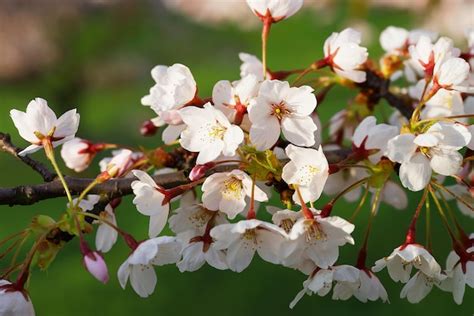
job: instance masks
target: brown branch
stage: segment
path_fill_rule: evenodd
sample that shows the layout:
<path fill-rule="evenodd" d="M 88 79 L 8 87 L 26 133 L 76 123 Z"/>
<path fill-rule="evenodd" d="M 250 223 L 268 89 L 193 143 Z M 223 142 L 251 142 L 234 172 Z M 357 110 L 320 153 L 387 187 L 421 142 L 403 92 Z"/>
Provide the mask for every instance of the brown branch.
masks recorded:
<path fill-rule="evenodd" d="M 57 179 L 48 183 L 33 185 L 24 185 L 12 188 L 0 188 L 0 205 L 30 205 L 42 200 L 65 196 L 66 194 L 59 180 Z M 90 192 L 90 194 L 99 194 L 104 196 L 109 200 L 131 194 L 132 193 L 131 184 L 136 178 L 132 177 L 111 180 L 96 186 Z M 166 188 L 169 188 L 184 184 L 189 183 L 185 170 L 173 173 L 156 175 L 153 177 L 156 183 Z M 65 177 L 66 181 L 71 192 L 74 195 L 80 194 L 94 179 L 70 177 Z M 325 154 L 330 164 L 339 162 L 344 159 L 350 154 L 351 150 L 347 149 L 326 151 Z M 238 168 L 238 164 L 228 164 L 226 165 L 219 165 L 211 170 L 208 174 L 227 171 Z"/>
<path fill-rule="evenodd" d="M 45 182 L 50 182 L 56 179 L 56 174 L 52 172 L 43 164 L 29 157 L 28 155 L 24 156 L 19 156 L 18 154 L 22 149 L 15 146 L 11 143 L 10 134 L 0 133 L 0 150 L 5 152 L 11 155 L 24 163 L 30 167 L 36 172 L 41 175 L 41 176 Z"/>
<path fill-rule="evenodd" d="M 374 99 L 375 105 L 381 99 L 385 99 L 388 103 L 391 106 L 398 110 L 406 118 L 410 119 L 414 110 L 411 103 L 410 99 L 396 95 L 389 91 L 390 81 L 389 79 L 386 79 L 380 76 L 375 72 L 371 70 L 366 71 L 367 76 L 365 82 L 358 84 L 358 86 L 363 90 L 370 91 Z"/>

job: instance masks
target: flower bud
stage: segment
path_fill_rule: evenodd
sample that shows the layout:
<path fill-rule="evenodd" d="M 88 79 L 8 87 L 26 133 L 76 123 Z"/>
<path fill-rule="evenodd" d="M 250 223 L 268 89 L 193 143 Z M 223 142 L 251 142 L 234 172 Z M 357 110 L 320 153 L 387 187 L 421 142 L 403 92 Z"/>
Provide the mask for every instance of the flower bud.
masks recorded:
<path fill-rule="evenodd" d="M 140 128 L 140 134 L 143 136 L 151 136 L 155 135 L 158 129 L 156 125 L 150 120 L 146 120 L 148 121 L 143 122 Z"/>
<path fill-rule="evenodd" d="M 18 288 L 18 285 L 2 279 L 0 282 L 0 315 L 27 316 L 34 316 L 35 314 L 33 306 L 31 301 L 26 291 L 22 287 Z"/>
<path fill-rule="evenodd" d="M 216 164 L 213 162 L 210 162 L 200 165 L 199 164 L 194 166 L 191 171 L 189 175 L 189 179 L 192 181 L 195 181 L 200 179 L 205 176 L 206 172 L 210 169 L 214 167 Z"/>
<path fill-rule="evenodd" d="M 99 253 L 94 251 L 95 252 L 89 252 L 86 254 L 84 254 L 83 263 L 88 272 L 92 274 L 95 278 L 104 284 L 108 282 L 109 278 L 107 266 L 103 258 Z"/>

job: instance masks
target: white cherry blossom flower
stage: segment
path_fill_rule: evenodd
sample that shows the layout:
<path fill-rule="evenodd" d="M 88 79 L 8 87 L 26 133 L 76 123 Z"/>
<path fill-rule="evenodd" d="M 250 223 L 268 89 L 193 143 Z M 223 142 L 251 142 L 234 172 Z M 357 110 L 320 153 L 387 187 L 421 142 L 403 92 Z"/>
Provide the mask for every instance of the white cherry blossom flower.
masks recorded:
<path fill-rule="evenodd" d="M 260 257 L 266 261 L 276 264 L 280 263 L 281 260 L 279 251 L 281 243 L 285 240 L 286 233 L 282 229 L 275 225 L 255 219 L 242 220 L 234 224 L 225 224 L 216 226 L 212 229 L 210 234 L 215 240 L 215 248 L 223 250 L 226 249 L 226 260 L 230 270 L 240 272 L 247 268 L 256 251 Z"/>
<path fill-rule="evenodd" d="M 373 150 L 379 150 L 368 157 L 372 163 L 378 163 L 382 156 L 386 155 L 388 141 L 399 134 L 399 130 L 396 126 L 392 126 L 387 124 L 376 124 L 376 118 L 373 116 L 368 116 L 363 120 L 355 130 L 352 139 L 353 146 L 363 152 Z"/>
<path fill-rule="evenodd" d="M 423 246 L 416 244 L 405 244 L 395 249 L 389 256 L 376 261 L 374 267 L 372 267 L 372 271 L 377 272 L 381 271 L 385 266 L 391 278 L 396 282 L 406 283 L 410 279 L 410 275 L 413 267 L 419 270 L 430 277 L 437 276 L 441 273 L 441 268 L 434 258 Z"/>
<path fill-rule="evenodd" d="M 57 118 L 55 113 L 49 108 L 46 100 L 40 98 L 36 98 L 29 103 L 25 112 L 14 109 L 10 111 L 10 115 L 16 128 L 22 138 L 32 144 L 18 154 L 22 156 L 36 152 L 42 147 L 42 139 L 49 137 L 54 148 L 68 141 L 74 137 L 78 129 L 80 116 L 74 109 L 64 113 L 61 117 Z"/>
<path fill-rule="evenodd" d="M 261 85 L 257 97 L 252 100 L 248 108 L 249 118 L 252 124 L 250 131 L 250 137 L 251 141 L 259 151 L 271 148 L 278 140 L 281 131 L 287 140 L 292 143 L 299 146 L 312 146 L 315 142 L 314 133 L 317 127 L 309 115 L 315 110 L 317 103 L 316 98 L 313 93 L 313 89 L 308 86 L 294 87 L 290 87 L 289 83 L 285 81 L 273 80 L 266 80 Z"/>
<path fill-rule="evenodd" d="M 262 74 L 263 65 L 261 61 L 256 56 L 249 54 L 241 52 L 240 54 L 239 52 L 239 59 L 240 59 L 242 63 L 240 67 L 240 74 L 241 78 L 247 77 L 247 76 L 251 75 L 255 76 L 258 81 L 260 82 L 264 80 L 263 73 Z M 269 73 L 267 71 L 267 77 L 269 77 Z"/>
<path fill-rule="evenodd" d="M 62 146 L 61 155 L 67 167 L 77 172 L 81 172 L 85 170 L 89 166 L 91 161 L 95 155 L 95 152 L 89 151 L 91 144 L 83 139 L 78 138 L 74 138 L 66 143 Z"/>
<path fill-rule="evenodd" d="M 439 285 L 439 288 L 445 291 L 452 292 L 454 301 L 459 305 L 462 304 L 465 291 L 466 285 L 474 289 L 474 261 L 473 257 L 474 251 L 474 247 L 471 247 L 463 251 L 463 259 L 454 251 L 451 251 L 447 258 L 446 267 L 446 273 L 448 277 Z M 471 243 L 474 238 L 472 233 L 470 236 Z"/>
<path fill-rule="evenodd" d="M 292 310 L 296 304 L 302 299 L 305 294 L 311 295 L 316 292 L 319 296 L 323 296 L 327 295 L 330 291 L 332 287 L 333 281 L 337 280 L 341 282 L 356 282 L 359 273 L 358 269 L 348 265 L 339 265 L 341 266 L 330 267 L 326 269 L 316 268 L 310 275 L 307 280 L 303 281 L 303 288 L 296 296 L 290 304 L 289 306 Z"/>
<path fill-rule="evenodd" d="M 181 64 L 175 64 L 169 67 L 167 66 L 159 65 L 154 67 L 151 72 L 152 76 L 156 83 L 150 90 L 149 95 L 143 97 L 141 101 L 143 105 L 150 106 L 156 113 L 160 115 L 160 112 L 180 108 L 194 99 L 197 89 L 196 83 L 189 68 Z"/>
<path fill-rule="evenodd" d="M 133 170 L 133 175 L 139 179 L 132 182 L 131 186 L 135 197 L 133 202 L 136 206 L 138 211 L 142 214 L 150 217 L 149 230 L 149 237 L 155 237 L 162 231 L 166 224 L 168 218 L 170 205 L 165 200 L 165 196 L 161 190 L 162 190 L 155 182 L 152 177 L 145 172 L 138 170 Z"/>
<path fill-rule="evenodd" d="M 459 170 L 463 160 L 463 156 L 457 151 L 469 143 L 471 136 L 467 128 L 460 124 L 438 122 L 433 125 L 424 133 L 416 136 L 409 133 L 400 135 L 395 137 L 388 142 L 387 152 L 387 156 L 391 160 L 401 164 L 399 175 L 403 186 L 413 191 L 418 191 L 424 189 L 431 179 L 432 170 L 439 174 L 447 176 L 456 174 Z"/>
<path fill-rule="evenodd" d="M 368 301 L 375 301 L 379 299 L 383 302 L 388 302 L 388 296 L 386 291 L 382 284 L 375 274 L 366 269 L 361 269 L 353 268 L 356 270 L 350 271 L 356 276 L 347 280 L 334 280 L 337 282 L 334 286 L 332 299 L 337 300 L 346 300 L 353 296 L 357 298 L 361 302 L 365 303 Z"/>
<path fill-rule="evenodd" d="M 237 169 L 227 173 L 216 173 L 208 177 L 203 184 L 202 189 L 203 193 L 202 200 L 205 207 L 210 210 L 219 210 L 227 215 L 231 219 L 244 210 L 246 206 L 246 198 L 251 197 L 252 183 L 251 177 L 242 171 Z M 254 195 L 256 201 L 264 202 L 268 200 L 267 194 L 256 185 Z"/>
<path fill-rule="evenodd" d="M 413 61 L 414 71 L 420 75 L 424 74 L 430 78 L 443 62 L 453 57 L 457 57 L 459 54 L 459 50 L 453 47 L 453 41 L 446 37 L 441 37 L 434 45 L 428 36 L 422 35 L 419 38 L 416 44 L 409 47 L 410 56 Z"/>
<path fill-rule="evenodd" d="M 0 281 L 0 315 L 11 316 L 35 316 L 34 308 L 31 300 L 26 293 L 21 292 L 16 290 L 12 291 L 8 288 L 13 284 L 6 280 L 2 279 Z"/>
<path fill-rule="evenodd" d="M 215 268 L 221 270 L 229 269 L 228 268 L 225 251 L 216 248 L 216 242 L 211 237 L 205 236 L 197 236 L 191 230 L 177 235 L 177 238 L 182 241 L 183 247 L 181 252 L 182 258 L 177 264 L 177 266 L 181 272 L 187 271 L 192 272 L 198 270 L 206 263 Z"/>
<path fill-rule="evenodd" d="M 121 266 L 118 271 L 118 278 L 121 286 L 125 289 L 128 279 L 130 279 L 131 286 L 139 296 L 145 298 L 152 294 L 155 288 L 157 280 L 156 274 L 152 265 L 159 266 L 175 263 L 179 260 L 179 255 L 181 248 L 181 244 L 173 237 L 163 236 L 143 241 L 138 246 Z"/>
<path fill-rule="evenodd" d="M 437 70 L 435 68 L 435 72 L 433 81 L 439 88 L 443 88 L 449 90 L 455 90 L 463 92 L 471 92 L 473 91 L 472 87 L 467 87 L 468 83 L 466 82 L 468 78 L 470 70 L 470 65 L 464 59 L 460 58 L 450 58 L 442 63 Z"/>
<path fill-rule="evenodd" d="M 324 55 L 327 61 L 335 73 L 343 77 L 358 83 L 366 81 L 366 73 L 358 69 L 366 62 L 368 56 L 367 49 L 360 46 L 361 38 L 361 33 L 351 28 L 348 28 L 339 33 L 334 33 L 324 42 Z"/>
<path fill-rule="evenodd" d="M 257 78 L 253 75 L 249 75 L 242 78 L 241 80 L 232 82 L 226 80 L 222 80 L 216 83 L 213 89 L 212 98 L 215 107 L 223 112 L 231 122 L 238 124 L 242 123 L 251 99 L 257 95 L 259 84 Z"/>
<path fill-rule="evenodd" d="M 439 285 L 447 276 L 441 273 L 430 276 L 427 275 L 421 271 L 418 271 L 405 285 L 402 290 L 400 294 L 400 298 L 406 298 L 411 303 L 418 303 L 426 297 L 431 291 L 434 285 Z"/>
<path fill-rule="evenodd" d="M 248 5 L 255 14 L 261 19 L 262 19 L 266 16 L 268 11 L 273 23 L 280 21 L 293 15 L 300 10 L 303 4 L 303 0 L 246 0 Z"/>
<path fill-rule="evenodd" d="M 406 29 L 398 27 L 390 26 L 381 32 L 380 37 L 380 43 L 385 52 L 392 54 L 399 54 L 403 52 L 408 45 L 409 33 Z"/>
<path fill-rule="evenodd" d="M 283 168 L 282 177 L 287 184 L 297 185 L 304 202 L 315 201 L 320 197 L 329 174 L 329 167 L 328 162 L 324 154 L 321 145 L 318 150 L 307 148 L 301 148 L 290 144 L 286 148 L 286 153 L 290 160 Z M 301 202 L 296 191 L 292 198 L 296 203 L 300 204 Z"/>
<path fill-rule="evenodd" d="M 95 241 L 96 249 L 104 253 L 108 252 L 117 241 L 118 233 L 114 228 L 109 225 L 105 223 L 100 223 L 97 229 Z M 108 203 L 103 212 L 101 212 L 100 216 L 109 222 L 116 226 L 117 226 L 117 223 L 113 207 Z"/>
<path fill-rule="evenodd" d="M 300 218 L 296 221 L 288 235 L 289 240 L 283 244 L 282 248 L 283 264 L 286 266 L 297 266 L 300 262 L 306 258 L 310 259 L 320 268 L 325 269 L 334 264 L 338 258 L 339 252 L 339 247 L 347 243 L 354 244 L 351 234 L 356 226 L 337 216 L 321 217 L 315 209 L 310 209 L 315 215 L 314 219 Z"/>
<path fill-rule="evenodd" d="M 99 163 L 100 169 L 102 172 L 112 169 L 110 168 L 115 168 L 118 170 L 115 177 L 121 177 L 126 175 L 130 169 L 137 161 L 143 157 L 143 153 L 135 153 L 127 149 L 121 149 L 112 152 L 113 157 L 103 158 Z"/>
<path fill-rule="evenodd" d="M 199 152 L 196 164 L 204 164 L 216 159 L 221 154 L 228 157 L 234 155 L 237 148 L 243 141 L 244 135 L 240 127 L 231 124 L 225 115 L 220 111 L 215 108 L 208 102 L 203 108 L 189 107 L 180 110 L 180 114 L 187 127 L 181 134 L 180 144 L 186 149 L 193 152 Z"/>
<path fill-rule="evenodd" d="M 426 102 L 426 104 L 421 113 L 421 118 L 424 119 L 436 118 L 450 116 L 461 115 L 465 114 L 463 100 L 460 92 L 455 90 L 439 89 L 437 93 Z M 462 121 L 461 117 L 458 121 Z"/>

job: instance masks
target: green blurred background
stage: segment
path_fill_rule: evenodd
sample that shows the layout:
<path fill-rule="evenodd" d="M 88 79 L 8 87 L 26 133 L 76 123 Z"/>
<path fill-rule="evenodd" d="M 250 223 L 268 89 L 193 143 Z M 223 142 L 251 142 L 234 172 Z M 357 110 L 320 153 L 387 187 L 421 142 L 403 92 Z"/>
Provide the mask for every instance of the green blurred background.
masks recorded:
<path fill-rule="evenodd" d="M 85 5 L 69 16 L 48 20 L 47 9 L 36 8 L 35 15 L 44 16 L 46 29 L 54 40 L 56 54 L 52 62 L 3 77 L 0 86 L 0 131 L 11 133 L 16 145 L 26 145 L 16 132 L 8 114 L 11 108 L 24 109 L 30 100 L 38 96 L 45 98 L 57 113 L 76 107 L 81 115 L 79 137 L 126 144 L 142 144 L 151 148 L 159 143 L 159 137 L 142 138 L 137 131 L 142 121 L 153 117 L 152 111 L 140 105 L 140 99 L 153 84 L 149 72 L 154 65 L 180 62 L 190 67 L 198 83 L 200 96 L 209 96 L 216 81 L 223 79 L 235 80 L 239 78 L 239 51 L 260 55 L 259 28 L 238 27 L 254 17 L 246 15 L 237 23 L 223 23 L 216 26 L 199 23 L 170 10 L 157 1 L 140 2 L 120 1 L 112 5 Z M 296 271 L 263 262 L 256 256 L 250 268 L 239 274 L 205 267 L 194 273 L 180 273 L 175 266 L 157 267 L 158 282 L 155 293 L 147 299 L 140 299 L 129 286 L 123 291 L 116 278 L 116 271 L 129 252 L 122 240 L 105 256 L 111 276 L 109 284 L 101 285 L 82 268 L 77 239 L 68 244 L 45 274 L 35 270 L 29 289 L 37 315 L 187 315 L 297 315 L 310 314 L 397 315 L 401 314 L 466 315 L 473 313 L 473 290 L 467 290 L 463 306 L 457 306 L 449 294 L 436 289 L 420 304 L 412 305 L 398 297 L 402 286 L 392 282 L 384 271 L 378 275 L 389 293 L 390 305 L 379 302 L 363 304 L 354 299 L 344 302 L 314 296 L 303 298 L 293 311 L 288 308 L 289 303 L 301 288 L 306 276 Z M 331 8 L 307 9 L 272 28 L 268 50 L 269 66 L 274 70 L 300 68 L 321 57 L 324 39 L 331 33 L 354 23 L 373 34 L 369 45 L 370 56 L 380 56 L 381 50 L 378 44 L 378 33 L 389 24 L 411 28 L 422 23 L 422 15 L 405 10 L 366 6 L 366 1 L 330 1 Z M 401 241 L 419 195 L 410 195 L 410 208 L 403 213 L 383 205 L 376 220 L 369 248 L 369 263 L 389 254 Z M 28 206 L 0 207 L 0 237 L 19 230 L 26 226 L 34 215 L 45 214 L 56 216 L 64 210 L 65 199 L 55 199 Z M 0 186 L 5 187 L 41 182 L 40 177 L 6 154 L 0 154 Z M 117 211 L 118 224 L 139 238 L 146 238 L 148 219 L 140 215 L 127 197 Z M 346 105 L 353 92 L 333 90 L 319 110 L 323 123 L 334 113 Z M 448 237 L 437 217 L 433 216 L 434 254 L 443 267 L 449 248 Z M 354 264 L 358 243 L 362 238 L 368 213 L 367 207 L 358 217 L 354 234 L 356 245 L 343 247 L 340 263 Z M 334 211 L 338 215 L 348 218 L 355 206 L 340 203 Z M 84 176 L 93 176 L 98 170 L 94 165 Z M 36 55 L 33 47 L 28 56 L 34 60 Z M 466 222 L 465 229 L 473 231 L 472 223 Z M 217 5 L 228 5 L 225 1 L 217 1 Z M 34 158 L 43 159 L 40 151 Z M 5 267 L 5 261 L 0 263 L 0 269 Z"/>

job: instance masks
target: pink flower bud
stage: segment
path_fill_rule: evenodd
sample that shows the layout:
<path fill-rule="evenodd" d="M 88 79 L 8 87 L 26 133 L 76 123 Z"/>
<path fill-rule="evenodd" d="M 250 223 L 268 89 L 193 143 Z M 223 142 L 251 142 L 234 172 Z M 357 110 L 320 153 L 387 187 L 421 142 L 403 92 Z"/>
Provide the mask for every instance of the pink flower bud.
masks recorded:
<path fill-rule="evenodd" d="M 158 129 L 157 126 L 155 126 L 151 120 L 144 121 L 140 128 L 140 132 L 142 136 L 151 136 L 155 135 Z"/>
<path fill-rule="evenodd" d="M 97 252 L 90 252 L 85 254 L 83 258 L 83 262 L 85 267 L 88 271 L 90 273 L 98 280 L 104 284 L 108 282 L 109 278 L 107 266 L 102 256 Z"/>
<path fill-rule="evenodd" d="M 213 168 L 216 164 L 213 162 L 210 162 L 200 165 L 199 164 L 194 166 L 191 171 L 189 175 L 189 178 L 191 181 L 195 181 L 201 179 L 209 169 Z"/>

